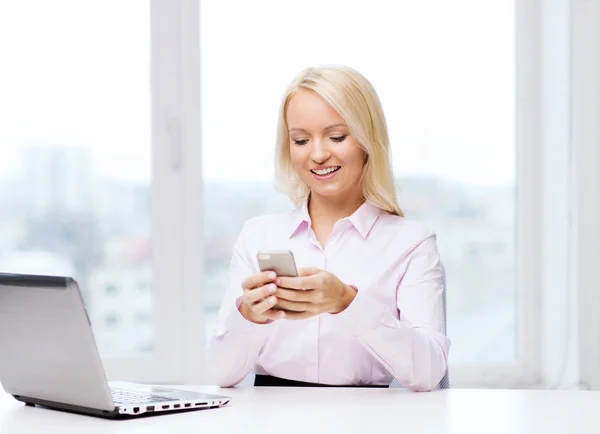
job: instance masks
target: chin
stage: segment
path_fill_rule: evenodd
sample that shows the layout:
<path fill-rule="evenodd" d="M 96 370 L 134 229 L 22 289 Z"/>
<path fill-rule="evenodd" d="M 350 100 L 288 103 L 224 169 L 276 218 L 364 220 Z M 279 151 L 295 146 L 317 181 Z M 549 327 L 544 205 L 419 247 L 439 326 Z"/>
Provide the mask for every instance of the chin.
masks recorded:
<path fill-rule="evenodd" d="M 312 191 L 321 196 L 326 197 L 334 197 L 343 194 L 345 190 L 336 187 L 332 188 L 328 188 L 328 187 L 323 188 L 323 186 L 318 186 L 316 187 L 310 186 Z"/>

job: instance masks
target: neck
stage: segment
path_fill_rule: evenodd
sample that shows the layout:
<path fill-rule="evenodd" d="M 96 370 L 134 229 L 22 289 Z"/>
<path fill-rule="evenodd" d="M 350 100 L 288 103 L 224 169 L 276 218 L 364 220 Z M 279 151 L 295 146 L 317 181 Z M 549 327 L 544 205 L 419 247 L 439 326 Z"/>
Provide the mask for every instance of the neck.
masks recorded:
<path fill-rule="evenodd" d="M 356 195 L 341 195 L 341 197 L 337 197 L 321 196 L 317 194 L 311 193 L 308 205 L 308 212 L 313 222 L 333 224 L 339 220 L 351 215 L 364 203 L 364 199 L 360 193 Z"/>

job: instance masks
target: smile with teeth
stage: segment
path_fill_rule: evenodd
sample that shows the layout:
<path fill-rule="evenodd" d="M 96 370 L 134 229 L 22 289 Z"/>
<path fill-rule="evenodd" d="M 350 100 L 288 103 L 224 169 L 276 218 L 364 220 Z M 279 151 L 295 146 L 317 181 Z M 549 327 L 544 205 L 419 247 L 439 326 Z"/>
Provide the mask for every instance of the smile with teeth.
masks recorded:
<path fill-rule="evenodd" d="M 342 167 L 340 166 L 333 166 L 335 167 L 331 167 L 324 169 L 312 169 L 311 172 L 321 176 L 329 174 L 334 172 L 340 169 Z"/>

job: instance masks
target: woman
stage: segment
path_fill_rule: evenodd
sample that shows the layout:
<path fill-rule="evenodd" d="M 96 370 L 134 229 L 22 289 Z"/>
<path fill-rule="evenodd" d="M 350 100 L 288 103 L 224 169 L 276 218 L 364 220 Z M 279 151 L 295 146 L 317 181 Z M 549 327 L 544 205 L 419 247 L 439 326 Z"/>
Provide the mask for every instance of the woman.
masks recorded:
<path fill-rule="evenodd" d="M 442 271 L 434 233 L 418 222 L 405 219 L 396 199 L 386 123 L 380 102 L 371 84 L 357 71 L 345 67 L 321 67 L 304 70 L 286 91 L 280 108 L 277 141 L 277 177 L 280 185 L 298 207 L 289 214 L 263 216 L 246 221 L 234 248 L 229 282 L 215 329 L 208 345 L 208 356 L 218 384 L 225 387 L 236 385 L 252 370 L 257 374 L 254 385 L 321 385 L 387 387 L 395 376 L 404 387 L 417 391 L 428 391 L 436 386 L 445 373 L 450 342 L 444 333 L 444 317 L 442 301 Z M 258 270 L 256 252 L 267 249 L 292 250 L 299 268 L 299 277 L 284 277 Z"/>

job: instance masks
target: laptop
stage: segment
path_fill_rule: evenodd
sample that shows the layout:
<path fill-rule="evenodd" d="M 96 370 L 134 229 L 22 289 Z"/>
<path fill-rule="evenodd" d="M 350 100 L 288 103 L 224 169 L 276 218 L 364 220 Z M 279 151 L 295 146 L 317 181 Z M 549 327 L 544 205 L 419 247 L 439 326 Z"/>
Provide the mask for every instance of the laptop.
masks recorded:
<path fill-rule="evenodd" d="M 221 407 L 230 402 L 231 397 L 177 390 L 155 386 L 123 382 L 108 382 L 77 282 L 71 277 L 46 276 L 0 273 L 0 382 L 5 391 L 26 404 L 109 418 L 129 418 L 143 415 Z"/>

